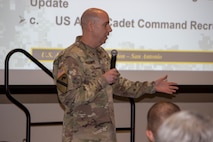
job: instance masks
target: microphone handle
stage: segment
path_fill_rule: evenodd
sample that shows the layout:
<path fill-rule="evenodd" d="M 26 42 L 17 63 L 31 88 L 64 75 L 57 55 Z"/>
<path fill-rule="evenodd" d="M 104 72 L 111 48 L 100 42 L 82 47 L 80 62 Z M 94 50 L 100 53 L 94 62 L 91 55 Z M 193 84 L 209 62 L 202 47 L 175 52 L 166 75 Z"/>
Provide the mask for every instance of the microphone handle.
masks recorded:
<path fill-rule="evenodd" d="M 116 64 L 116 56 L 112 56 L 111 60 L 111 64 L 110 69 L 111 69 L 115 68 Z"/>

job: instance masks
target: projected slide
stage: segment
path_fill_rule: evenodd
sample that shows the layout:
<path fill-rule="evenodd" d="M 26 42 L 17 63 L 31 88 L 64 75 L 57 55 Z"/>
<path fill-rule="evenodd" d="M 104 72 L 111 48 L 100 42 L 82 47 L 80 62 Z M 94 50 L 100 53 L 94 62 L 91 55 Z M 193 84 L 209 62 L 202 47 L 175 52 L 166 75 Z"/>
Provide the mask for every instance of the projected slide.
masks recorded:
<path fill-rule="evenodd" d="M 59 52 L 70 45 L 75 41 L 75 37 L 81 34 L 80 21 L 80 17 L 84 10 L 90 7 L 96 7 L 104 9 L 109 13 L 112 30 L 107 41 L 103 46 L 109 53 L 113 49 L 117 49 L 118 53 L 116 66 L 120 70 L 148 70 L 195 71 L 213 71 L 213 19 L 212 15 L 213 11 L 213 0 L 123 0 L 46 0 L 0 0 L 0 7 L 0 69 L 4 69 L 4 60 L 8 52 L 16 48 L 21 48 L 31 53 L 37 59 L 48 68 L 52 70 L 52 62 Z M 15 69 L 34 70 L 39 68 L 24 56 L 16 53 L 11 59 L 10 68 Z"/>

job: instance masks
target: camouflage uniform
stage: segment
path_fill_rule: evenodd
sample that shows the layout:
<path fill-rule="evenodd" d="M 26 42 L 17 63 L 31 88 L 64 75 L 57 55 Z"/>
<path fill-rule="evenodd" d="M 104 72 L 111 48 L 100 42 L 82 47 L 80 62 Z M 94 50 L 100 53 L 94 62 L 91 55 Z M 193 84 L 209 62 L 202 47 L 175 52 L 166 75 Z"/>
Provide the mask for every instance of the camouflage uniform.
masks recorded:
<path fill-rule="evenodd" d="M 133 82 L 121 77 L 112 85 L 108 85 L 107 81 L 103 78 L 103 74 L 110 69 L 110 58 L 108 54 L 102 47 L 96 48 L 91 48 L 79 41 L 80 37 L 78 37 L 75 43 L 61 52 L 55 60 L 54 62 L 53 71 L 54 79 L 57 86 L 58 95 L 59 99 L 64 106 L 65 110 L 63 128 L 63 142 L 116 142 L 116 136 L 113 103 L 113 94 L 121 96 L 137 98 L 146 93 L 150 93 L 150 94 L 155 92 L 152 82 Z"/>

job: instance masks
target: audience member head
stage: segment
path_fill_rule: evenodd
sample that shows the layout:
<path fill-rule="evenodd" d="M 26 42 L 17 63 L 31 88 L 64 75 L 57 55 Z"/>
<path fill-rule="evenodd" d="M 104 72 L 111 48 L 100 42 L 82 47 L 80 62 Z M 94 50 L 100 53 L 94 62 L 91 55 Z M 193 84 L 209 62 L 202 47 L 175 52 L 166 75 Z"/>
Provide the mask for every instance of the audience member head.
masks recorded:
<path fill-rule="evenodd" d="M 179 112 L 174 114 L 165 120 L 161 126 L 159 128 L 156 135 L 156 142 L 213 142 L 213 121 L 211 117 L 206 115 L 203 115 L 197 112 L 189 111 L 181 111 Z"/>
<path fill-rule="evenodd" d="M 163 101 L 162 101 L 155 103 L 149 110 L 147 116 L 147 126 L 146 135 L 149 140 L 149 141 L 153 142 L 155 141 L 154 138 L 156 134 L 157 130 L 164 120 L 174 113 L 180 111 L 180 107 L 175 104 L 171 102 Z"/>

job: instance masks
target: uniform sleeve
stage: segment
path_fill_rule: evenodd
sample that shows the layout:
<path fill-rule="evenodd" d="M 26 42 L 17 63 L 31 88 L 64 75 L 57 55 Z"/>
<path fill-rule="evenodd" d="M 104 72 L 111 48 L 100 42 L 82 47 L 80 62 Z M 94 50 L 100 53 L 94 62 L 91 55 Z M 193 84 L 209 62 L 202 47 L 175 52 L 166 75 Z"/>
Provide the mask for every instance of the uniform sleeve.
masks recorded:
<path fill-rule="evenodd" d="M 134 82 L 122 77 L 119 77 L 118 81 L 113 85 L 113 90 L 114 94 L 120 96 L 133 98 L 137 98 L 145 94 L 154 94 L 156 91 L 154 86 L 155 86 L 154 80 L 153 82 L 150 82 L 146 81 L 142 82 L 138 81 Z"/>
<path fill-rule="evenodd" d="M 61 58 L 58 58 L 58 60 L 55 60 L 53 69 L 54 77 L 58 92 L 59 100 L 64 104 L 67 106 L 72 107 L 73 104 L 78 105 L 82 104 L 83 103 L 87 103 L 95 99 L 98 94 L 107 84 L 106 79 L 101 76 L 94 77 L 94 78 L 90 80 L 86 79 L 84 70 L 83 69 L 81 61 L 76 55 L 72 55 L 74 56 L 69 56 Z"/>

